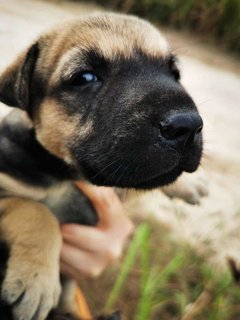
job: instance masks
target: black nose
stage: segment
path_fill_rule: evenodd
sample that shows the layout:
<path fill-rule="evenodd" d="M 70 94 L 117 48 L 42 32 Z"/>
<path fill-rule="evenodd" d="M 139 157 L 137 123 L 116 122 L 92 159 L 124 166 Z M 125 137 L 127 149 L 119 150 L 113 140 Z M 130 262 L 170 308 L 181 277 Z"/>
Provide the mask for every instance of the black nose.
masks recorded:
<path fill-rule="evenodd" d="M 175 143 L 175 144 L 188 145 L 194 144 L 197 138 L 198 138 L 203 126 L 203 122 L 202 119 L 197 112 L 188 112 L 184 113 L 177 113 L 168 117 L 167 119 L 160 123 L 160 127 L 161 135 L 168 140 Z"/>

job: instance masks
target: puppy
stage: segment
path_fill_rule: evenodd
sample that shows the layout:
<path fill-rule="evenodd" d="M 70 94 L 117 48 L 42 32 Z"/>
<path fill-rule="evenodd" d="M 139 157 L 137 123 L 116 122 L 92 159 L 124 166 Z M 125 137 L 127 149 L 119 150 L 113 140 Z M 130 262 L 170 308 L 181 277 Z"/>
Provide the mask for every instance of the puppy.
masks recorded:
<path fill-rule="evenodd" d="M 135 17 L 117 14 L 99 14 L 81 18 L 58 27 L 43 35 L 14 62 L 0 77 L 0 101 L 17 109 L 5 118 L 0 127 L 0 239 L 2 246 L 0 261 L 4 261 L 1 272 L 1 305 L 5 304 L 6 319 L 25 320 L 57 319 L 57 315 L 69 314 L 73 319 L 77 319 L 75 303 L 69 289 L 72 285 L 64 278 L 62 292 L 59 277 L 59 255 L 62 241 L 58 223 L 71 222 L 93 225 L 97 223 L 97 217 L 91 205 L 73 185 L 72 180 L 83 179 L 97 185 L 141 189 L 151 189 L 171 183 L 184 171 L 193 172 L 199 166 L 202 150 L 202 120 L 192 99 L 181 85 L 176 60 L 166 41 L 158 30 L 147 22 Z"/>

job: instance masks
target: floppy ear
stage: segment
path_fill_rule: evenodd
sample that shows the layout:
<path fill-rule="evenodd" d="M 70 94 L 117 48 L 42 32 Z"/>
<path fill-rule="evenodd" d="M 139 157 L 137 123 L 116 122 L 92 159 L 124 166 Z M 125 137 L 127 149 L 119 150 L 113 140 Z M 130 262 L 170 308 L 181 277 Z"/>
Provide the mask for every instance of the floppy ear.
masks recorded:
<path fill-rule="evenodd" d="M 10 106 L 17 107 L 25 110 L 29 107 L 30 103 L 30 94 L 31 82 L 33 74 L 36 61 L 38 57 L 39 52 L 39 48 L 37 43 L 33 44 L 28 51 L 20 56 L 0 77 L 0 101 Z"/>

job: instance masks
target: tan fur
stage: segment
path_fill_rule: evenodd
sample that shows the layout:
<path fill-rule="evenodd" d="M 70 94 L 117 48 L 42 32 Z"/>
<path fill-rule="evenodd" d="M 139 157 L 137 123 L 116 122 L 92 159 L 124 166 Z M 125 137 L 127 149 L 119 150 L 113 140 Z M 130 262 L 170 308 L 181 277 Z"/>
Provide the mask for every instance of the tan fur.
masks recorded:
<path fill-rule="evenodd" d="M 66 114 L 62 108 L 52 99 L 47 99 L 40 105 L 40 111 L 37 117 L 36 122 L 36 131 L 38 140 L 52 153 L 69 163 L 73 163 L 75 161 L 69 151 L 69 144 L 72 143 L 77 132 L 80 132 L 77 139 L 84 139 L 91 130 L 91 122 L 88 122 L 81 126 L 81 120 L 75 116 L 71 116 Z M 44 123 L 44 126 L 41 124 Z"/>
<path fill-rule="evenodd" d="M 0 173 L 0 188 L 1 188 L 5 191 L 7 195 L 13 195 L 17 196 L 31 199 L 37 201 L 39 201 L 46 197 L 48 190 L 44 189 L 45 188 L 35 187 L 29 186 L 21 181 L 19 181 L 15 178 L 3 173 Z"/>
<path fill-rule="evenodd" d="M 10 257 L 8 261 L 8 266 L 7 273 L 2 286 L 2 295 L 8 302 L 15 301 L 25 291 L 26 299 L 18 306 L 13 310 L 16 317 L 23 316 L 28 318 L 31 313 L 36 311 L 39 305 L 40 318 L 44 319 L 53 305 L 57 305 L 60 293 L 59 272 L 59 257 L 61 245 L 61 237 L 58 222 L 47 208 L 41 204 L 30 201 L 12 198 L 0 201 L 0 231 L 1 239 L 5 240 L 10 248 Z"/>
<path fill-rule="evenodd" d="M 36 249 L 35 245 L 41 243 L 42 247 L 39 251 L 44 252 L 45 258 L 51 257 L 53 252 L 47 248 L 49 244 L 54 243 L 56 238 L 60 241 L 60 235 L 58 222 L 50 212 L 44 205 L 28 200 L 13 198 L 9 198 L 0 200 L 0 212 L 5 212 L 0 214 L 1 223 L 0 225 L 1 237 L 11 243 L 25 241 L 27 246 L 32 247 Z M 33 238 L 34 228 L 36 232 Z M 40 228 L 44 225 L 44 230 Z M 46 261 L 50 260 L 52 259 L 46 259 Z M 18 232 L 20 228 L 21 232 Z M 38 232 L 39 230 L 43 232 Z M 54 247 L 53 251 L 55 251 Z"/>

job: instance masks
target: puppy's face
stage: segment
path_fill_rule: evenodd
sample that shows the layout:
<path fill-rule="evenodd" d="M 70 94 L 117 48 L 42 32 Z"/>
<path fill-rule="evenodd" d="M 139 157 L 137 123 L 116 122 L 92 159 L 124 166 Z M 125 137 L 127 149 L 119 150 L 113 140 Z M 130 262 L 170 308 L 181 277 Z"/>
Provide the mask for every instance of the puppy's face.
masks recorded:
<path fill-rule="evenodd" d="M 184 171 L 192 172 L 198 168 L 202 150 L 202 121 L 192 100 L 179 82 L 179 72 L 166 42 L 160 33 L 150 24 L 134 17 L 112 14 L 101 14 L 85 18 L 63 26 L 41 37 L 38 42 L 11 67 L 2 76 L 0 84 L 0 99 L 6 103 L 26 109 L 32 119 L 38 140 L 48 150 L 82 172 L 88 180 L 96 184 L 124 187 L 151 188 L 172 182 Z"/>

